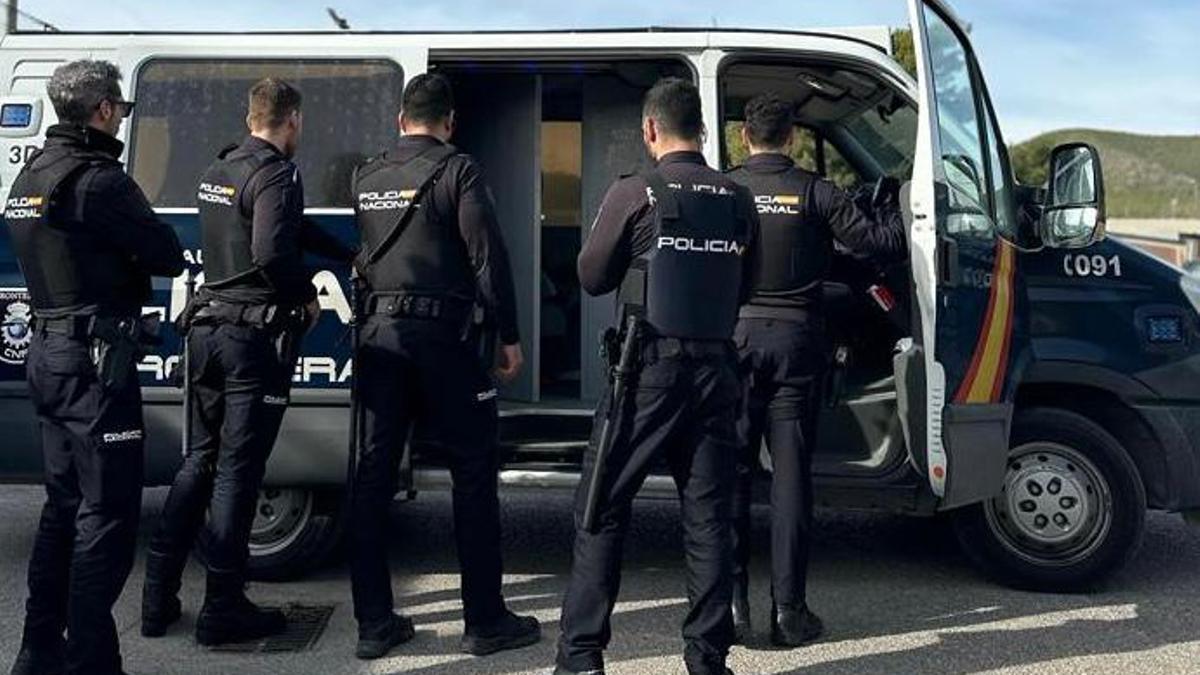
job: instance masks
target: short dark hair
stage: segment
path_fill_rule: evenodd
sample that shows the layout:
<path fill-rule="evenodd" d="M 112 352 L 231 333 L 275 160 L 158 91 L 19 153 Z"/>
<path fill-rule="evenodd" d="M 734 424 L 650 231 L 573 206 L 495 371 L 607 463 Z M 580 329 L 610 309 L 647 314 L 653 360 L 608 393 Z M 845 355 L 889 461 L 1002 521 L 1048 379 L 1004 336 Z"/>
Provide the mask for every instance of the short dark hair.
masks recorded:
<path fill-rule="evenodd" d="M 56 68 L 47 84 L 47 94 L 60 121 L 64 123 L 85 126 L 90 122 L 95 111 L 105 99 L 114 102 L 122 100 L 119 81 L 122 76 L 117 66 L 106 61 L 84 59 L 71 62 Z"/>
<path fill-rule="evenodd" d="M 283 125 L 291 114 L 301 109 L 302 94 L 294 87 L 282 79 L 267 77 L 254 84 L 249 91 L 249 100 L 247 122 L 252 129 L 275 129 Z"/>
<path fill-rule="evenodd" d="M 424 73 L 414 77 L 406 86 L 402 95 L 401 110 L 407 120 L 420 124 L 431 124 L 439 122 L 449 117 L 455 106 L 453 90 L 450 82 L 445 76 L 435 73 Z"/>
<path fill-rule="evenodd" d="M 748 138 L 752 144 L 759 147 L 778 148 L 786 143 L 794 127 L 794 107 L 792 102 L 773 92 L 767 92 L 751 98 L 746 105 L 744 111 L 744 123 Z"/>
<path fill-rule="evenodd" d="M 643 118 L 653 118 L 664 133 L 685 140 L 695 140 L 701 137 L 704 129 L 701 99 L 697 87 L 690 81 L 677 77 L 668 77 L 660 80 L 646 93 L 643 105 Z"/>

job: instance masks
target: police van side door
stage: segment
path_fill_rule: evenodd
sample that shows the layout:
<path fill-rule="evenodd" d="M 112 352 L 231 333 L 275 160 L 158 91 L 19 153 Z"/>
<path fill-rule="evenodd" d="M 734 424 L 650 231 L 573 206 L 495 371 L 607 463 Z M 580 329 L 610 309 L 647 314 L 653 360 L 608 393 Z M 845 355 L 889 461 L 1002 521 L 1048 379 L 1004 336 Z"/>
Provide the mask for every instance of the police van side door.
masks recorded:
<path fill-rule="evenodd" d="M 1007 458 L 1014 360 L 1025 352 L 1024 306 L 1016 248 L 1009 242 L 1017 233 L 1011 171 L 981 72 L 964 26 L 943 0 L 908 0 L 918 66 L 919 122 L 913 177 L 907 202 L 915 299 L 914 341 L 896 357 L 898 399 L 912 461 L 925 475 L 944 509 L 991 498 L 1001 487 Z"/>

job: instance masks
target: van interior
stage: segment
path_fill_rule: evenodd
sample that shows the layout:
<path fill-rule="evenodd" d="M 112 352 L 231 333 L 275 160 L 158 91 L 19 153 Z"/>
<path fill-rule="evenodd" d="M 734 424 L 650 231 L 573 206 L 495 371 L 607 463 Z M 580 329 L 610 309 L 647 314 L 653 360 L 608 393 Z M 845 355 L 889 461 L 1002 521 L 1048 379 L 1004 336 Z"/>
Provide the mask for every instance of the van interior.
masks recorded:
<path fill-rule="evenodd" d="M 513 266 L 528 366 L 522 378 L 508 386 L 503 396 L 537 411 L 585 410 L 601 394 L 605 372 L 598 356 L 597 337 L 612 321 L 612 298 L 592 299 L 581 293 L 574 261 L 606 189 L 621 175 L 648 165 L 640 134 L 641 97 L 649 87 L 663 76 L 695 77 L 686 63 L 677 60 L 525 61 L 448 59 L 434 63 L 432 69 L 451 78 L 456 92 L 457 126 L 455 144 L 481 161 L 492 189 Z M 797 139 L 791 153 L 798 163 L 845 188 L 868 211 L 878 186 L 895 186 L 910 179 L 917 124 L 915 105 L 882 76 L 841 63 L 793 58 L 735 60 L 723 68 L 719 81 L 723 169 L 746 158 L 739 138 L 743 107 L 752 96 L 771 90 L 794 101 Z M 835 364 L 828 381 L 815 471 L 843 474 L 884 472 L 905 458 L 896 415 L 891 361 L 895 343 L 909 332 L 907 263 L 882 270 L 847 253 L 838 256 L 826 287 L 828 321 L 835 349 Z M 583 415 L 553 424 L 540 413 L 523 425 L 511 417 L 505 427 L 505 443 L 522 465 L 563 461 L 562 449 L 580 452 L 591 418 Z M 886 286 L 898 307 L 885 313 L 872 298 L 871 286 Z M 575 443 L 553 443 L 553 433 L 572 435 Z"/>

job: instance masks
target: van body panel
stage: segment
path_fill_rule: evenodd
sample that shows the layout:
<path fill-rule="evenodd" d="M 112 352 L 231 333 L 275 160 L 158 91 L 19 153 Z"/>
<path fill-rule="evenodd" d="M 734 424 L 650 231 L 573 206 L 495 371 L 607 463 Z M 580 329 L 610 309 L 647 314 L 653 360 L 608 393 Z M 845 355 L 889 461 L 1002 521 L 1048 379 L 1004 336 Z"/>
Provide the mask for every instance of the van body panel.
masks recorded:
<path fill-rule="evenodd" d="M 1080 251 L 1014 252 L 991 240 L 958 246 L 954 276 L 943 278 L 936 253 L 915 270 L 930 290 L 950 279 L 959 292 L 969 289 L 984 300 L 960 304 L 959 332 L 978 337 L 1001 258 L 1009 256 L 1014 284 L 1010 291 L 1014 331 L 1028 331 L 1028 348 L 1013 340 L 1001 394 L 975 411 L 990 414 L 948 413 L 949 422 L 967 418 L 991 429 L 1013 411 L 1005 405 L 1022 385 L 1078 384 L 1110 392 L 1137 412 L 1159 444 L 1165 467 L 1160 484 L 1147 492 L 1162 495 L 1152 506 L 1174 509 L 1200 508 L 1200 439 L 1200 369 L 1200 321 L 1179 287 L 1179 271 L 1112 238 Z M 701 89 L 708 128 L 721 128 L 719 73 L 726 59 L 763 55 L 840 60 L 868 70 L 912 101 L 918 100 L 917 84 L 888 54 L 888 29 L 873 28 L 819 33 L 722 30 L 648 30 L 466 33 L 162 34 L 17 34 L 0 37 L 0 95 L 43 99 L 43 121 L 29 137 L 0 137 L 0 195 L 5 195 L 29 148 L 40 146 L 53 115 L 44 96 L 44 81 L 57 64 L 86 56 L 114 60 L 124 71 L 127 91 L 136 100 L 138 73 L 151 59 L 212 58 L 384 58 L 399 64 L 406 79 L 434 65 L 561 60 L 682 59 L 690 65 Z M 315 276 L 324 313 L 298 364 L 292 404 L 268 467 L 267 484 L 279 486 L 337 486 L 345 483 L 350 364 L 348 269 L 326 265 Z M 834 465 L 818 465 L 823 503 L 929 513 L 938 505 L 927 477 L 901 461 L 839 472 Z M 180 391 L 169 384 L 178 359 L 178 339 L 167 327 L 163 346 L 144 360 L 141 369 L 148 432 L 146 478 L 148 486 L 170 483 L 180 463 Z M 0 432 L 7 440 L 0 458 L 0 482 L 39 482 L 42 472 L 34 419 L 20 364 L 0 364 Z M 831 419 L 872 424 L 865 443 L 899 444 L 894 394 L 875 388 L 846 403 Z M 195 208 L 158 209 L 175 228 L 189 254 L 189 270 L 201 270 Z M 155 280 L 152 308 L 173 319 L 183 308 L 183 278 Z M 1187 330 L 1181 344 L 1148 344 L 1145 326 L 1148 319 L 1176 315 Z M 345 241 L 356 240 L 350 208 L 312 208 L 305 211 Z M 953 373 L 939 373 L 942 399 L 953 399 L 978 344 L 974 339 L 961 341 Z M 0 226 L 0 295 L 23 287 L 5 228 Z M 997 455 L 976 460 L 978 482 L 968 476 L 962 503 L 983 492 L 998 463 Z M 955 309 L 934 304 L 921 332 L 932 336 Z M 704 150 L 711 164 L 720 165 L 720 135 L 712 133 Z M 590 404 L 585 394 L 579 400 L 551 405 L 576 417 Z M 928 429 L 941 440 L 941 401 Z M 910 378 L 911 388 L 929 388 L 926 376 L 937 368 Z M 577 470 L 572 448 L 558 464 L 565 471 Z M 936 227 L 916 234 L 937 250 Z M 913 362 L 937 363 L 934 353 L 917 353 Z M 591 323 L 598 327 L 607 318 L 598 306 Z M 0 299 L 0 315 L 10 310 L 13 301 Z M 956 444 L 964 443 L 958 430 L 946 434 Z M 126 124 L 121 135 L 129 140 L 133 124 Z M 958 492 L 952 480 L 944 488 L 953 496 Z M 586 338 L 579 348 L 594 349 Z"/>

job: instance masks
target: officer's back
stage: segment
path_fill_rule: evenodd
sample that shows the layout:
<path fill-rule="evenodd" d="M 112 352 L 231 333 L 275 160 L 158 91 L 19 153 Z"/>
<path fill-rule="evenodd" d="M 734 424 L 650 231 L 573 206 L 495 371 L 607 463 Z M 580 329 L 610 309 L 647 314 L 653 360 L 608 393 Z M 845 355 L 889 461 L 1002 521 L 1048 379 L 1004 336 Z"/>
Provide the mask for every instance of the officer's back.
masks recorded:
<path fill-rule="evenodd" d="M 611 635 L 610 616 L 617 598 L 622 542 L 630 524 L 632 501 L 652 466 L 665 459 L 680 491 L 687 554 L 690 609 L 684 623 L 684 659 L 690 675 L 726 675 L 725 661 L 733 634 L 729 608 L 732 554 L 729 511 L 735 473 L 736 416 L 740 387 L 732 341 L 739 306 L 747 298 L 753 276 L 757 223 L 749 191 L 707 166 L 701 151 L 703 128 L 700 94 L 692 82 L 670 77 L 657 84 L 645 95 L 642 136 L 657 163 L 654 169 L 618 181 L 608 192 L 577 262 L 581 285 L 594 296 L 620 288 L 618 301 L 626 338 L 607 343 L 622 345 L 620 359 L 609 358 L 613 376 L 597 411 L 597 431 L 585 457 L 583 483 L 577 497 L 575 553 L 571 578 L 564 602 L 556 675 L 603 672 L 603 652 Z"/>

